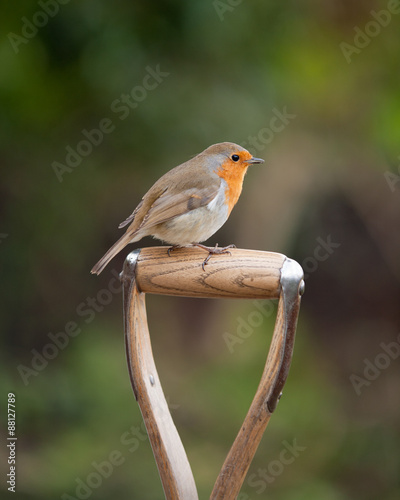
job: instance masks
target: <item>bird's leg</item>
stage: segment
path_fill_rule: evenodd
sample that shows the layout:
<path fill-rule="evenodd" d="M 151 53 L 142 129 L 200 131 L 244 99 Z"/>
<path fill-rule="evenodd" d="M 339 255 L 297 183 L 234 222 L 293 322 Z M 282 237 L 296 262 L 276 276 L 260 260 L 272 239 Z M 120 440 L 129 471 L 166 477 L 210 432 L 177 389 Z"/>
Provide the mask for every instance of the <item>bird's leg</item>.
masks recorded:
<path fill-rule="evenodd" d="M 218 243 L 213 247 L 208 247 L 199 243 L 192 243 L 193 246 L 196 246 L 205 250 L 208 251 L 208 255 L 202 264 L 203 271 L 205 271 L 205 267 L 204 267 L 208 262 L 210 259 L 212 255 L 219 254 L 231 254 L 231 253 L 228 249 L 237 247 L 233 244 L 229 245 L 228 246 L 219 248 Z"/>

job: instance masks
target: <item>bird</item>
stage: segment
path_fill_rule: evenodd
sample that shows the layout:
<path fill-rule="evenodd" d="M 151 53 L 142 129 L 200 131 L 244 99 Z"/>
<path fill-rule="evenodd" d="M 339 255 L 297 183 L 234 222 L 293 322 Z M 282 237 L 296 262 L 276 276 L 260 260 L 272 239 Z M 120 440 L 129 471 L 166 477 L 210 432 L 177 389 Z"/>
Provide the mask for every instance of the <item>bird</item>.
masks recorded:
<path fill-rule="evenodd" d="M 128 226 L 123 235 L 92 268 L 91 273 L 99 275 L 111 260 L 116 255 L 128 244 L 139 241 L 146 236 L 152 236 L 172 246 L 168 250 L 168 255 L 177 248 L 194 246 L 202 248 L 207 251 L 208 255 L 202 264 L 203 270 L 213 254 L 230 253 L 228 249 L 235 246 L 219 247 L 208 247 L 201 244 L 213 235 L 227 220 L 241 193 L 245 174 L 250 165 L 264 163 L 263 159 L 254 157 L 243 146 L 230 142 L 223 142 L 212 145 L 194 157 L 172 169 L 159 178 L 143 197 L 139 204 L 129 217 L 117 227 L 122 228 Z"/>

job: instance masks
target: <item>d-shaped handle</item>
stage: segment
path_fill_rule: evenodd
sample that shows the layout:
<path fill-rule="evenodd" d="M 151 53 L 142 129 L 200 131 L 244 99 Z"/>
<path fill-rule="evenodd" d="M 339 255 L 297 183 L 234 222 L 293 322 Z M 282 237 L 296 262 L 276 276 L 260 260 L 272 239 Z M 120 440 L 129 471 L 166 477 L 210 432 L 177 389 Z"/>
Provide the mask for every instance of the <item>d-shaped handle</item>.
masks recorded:
<path fill-rule="evenodd" d="M 121 277 L 123 284 L 126 349 L 129 371 L 134 392 L 142 413 L 159 471 L 165 495 L 168 500 L 197 500 L 198 496 L 192 472 L 183 446 L 169 411 L 160 383 L 152 353 L 145 308 L 145 293 L 152 293 L 195 297 L 272 299 L 279 298 L 277 317 L 273 336 L 266 363 L 258 389 L 245 419 L 220 472 L 211 495 L 211 499 L 234 499 L 238 494 L 263 433 L 277 404 L 290 367 L 301 294 L 304 290 L 303 271 L 297 263 L 281 254 L 239 249 L 231 249 L 231 254 L 213 255 L 203 272 L 204 251 L 197 248 L 177 249 L 170 258 L 165 247 L 154 247 L 132 252 L 126 259 Z"/>

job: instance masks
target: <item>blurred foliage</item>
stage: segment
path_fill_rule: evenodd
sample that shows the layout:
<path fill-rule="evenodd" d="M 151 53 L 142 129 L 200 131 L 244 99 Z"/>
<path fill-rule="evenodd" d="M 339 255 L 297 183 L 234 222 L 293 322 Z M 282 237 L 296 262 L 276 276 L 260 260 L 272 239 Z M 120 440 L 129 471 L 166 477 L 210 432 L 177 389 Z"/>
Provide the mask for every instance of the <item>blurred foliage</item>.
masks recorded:
<path fill-rule="evenodd" d="M 158 176 L 213 143 L 227 140 L 246 144 L 253 153 L 266 159 L 266 167 L 250 169 L 241 200 L 228 222 L 212 240 L 285 253 L 300 261 L 308 275 L 292 369 L 283 396 L 254 460 L 240 498 L 364 500 L 399 498 L 400 435 L 399 374 L 397 358 L 357 395 L 350 376 L 362 376 L 366 359 L 374 361 L 383 343 L 396 342 L 400 321 L 400 184 L 389 185 L 385 173 L 400 174 L 399 14 L 391 14 L 389 23 L 347 62 L 340 44 L 354 44 L 355 27 L 365 31 L 374 11 L 386 10 L 389 4 L 376 2 L 267 2 L 218 2 L 228 7 L 222 13 L 213 1 L 95 2 L 91 0 L 61 4 L 43 0 L 48 9 L 58 9 L 25 43 L 11 42 L 13 34 L 21 37 L 28 22 L 43 20 L 43 3 L 21 1 L 16 4 L 2 1 L 0 32 L 0 159 L 2 168 L 0 241 L 2 297 L 0 320 L 2 336 L 0 387 L 4 403 L 8 391 L 17 394 L 17 498 L 43 500 L 76 495 L 77 479 L 85 481 L 99 463 L 119 451 L 121 464 L 92 491 L 95 499 L 126 498 L 155 499 L 164 497 L 154 461 L 129 384 L 123 345 L 120 293 L 94 313 L 89 302 L 111 286 L 112 270 L 119 273 L 126 251 L 98 278 L 88 275 L 91 267 L 119 235 L 116 227 L 131 211 Z M 161 379 L 193 468 L 201 499 L 207 497 L 258 385 L 274 322 L 272 315 L 230 354 L 222 333 L 236 333 L 239 318 L 246 320 L 254 309 L 253 303 L 152 297 L 148 301 L 148 316 Z M 57 356 L 24 383 L 17 366 L 31 367 L 33 349 L 40 353 L 52 334 L 63 332 L 70 321 L 81 330 Z M 68 145 L 73 149 L 106 118 L 115 126 L 76 167 L 57 178 L 53 162 L 65 163 Z M 169 74 L 123 119 L 113 109 L 113 102 L 143 83 L 149 67 Z M 306 448 L 271 481 L 260 481 L 259 472 L 278 458 L 285 441 Z M 268 144 L 248 145 L 269 123 L 276 108 L 296 116 Z M 316 260 L 316 248 L 330 237 L 338 246 L 324 259 Z M 4 446 L 0 458 L 7 471 Z"/>

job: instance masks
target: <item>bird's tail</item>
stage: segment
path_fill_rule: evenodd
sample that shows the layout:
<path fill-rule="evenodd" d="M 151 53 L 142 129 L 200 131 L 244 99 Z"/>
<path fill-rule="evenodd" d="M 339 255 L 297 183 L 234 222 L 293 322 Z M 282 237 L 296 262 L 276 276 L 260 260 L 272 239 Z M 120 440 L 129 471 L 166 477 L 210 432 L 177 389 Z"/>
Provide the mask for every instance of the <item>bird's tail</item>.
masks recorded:
<path fill-rule="evenodd" d="M 104 269 L 107 265 L 114 257 L 117 254 L 129 243 L 132 242 L 132 235 L 125 233 L 105 254 L 95 265 L 92 269 L 90 273 L 99 275 Z"/>

